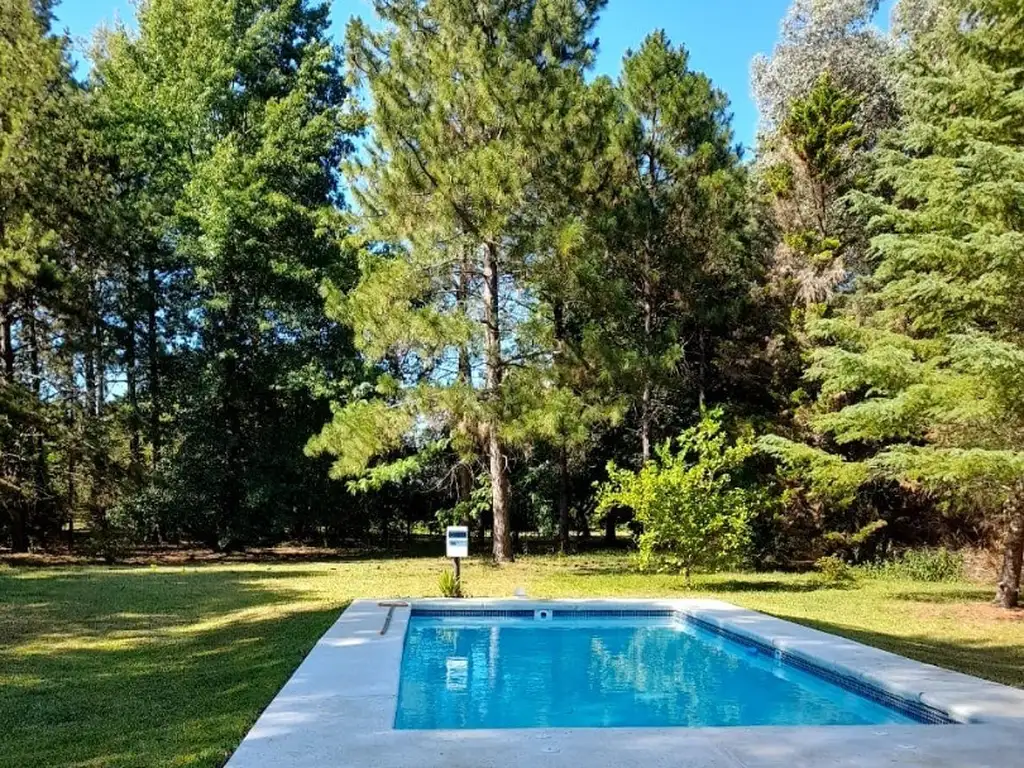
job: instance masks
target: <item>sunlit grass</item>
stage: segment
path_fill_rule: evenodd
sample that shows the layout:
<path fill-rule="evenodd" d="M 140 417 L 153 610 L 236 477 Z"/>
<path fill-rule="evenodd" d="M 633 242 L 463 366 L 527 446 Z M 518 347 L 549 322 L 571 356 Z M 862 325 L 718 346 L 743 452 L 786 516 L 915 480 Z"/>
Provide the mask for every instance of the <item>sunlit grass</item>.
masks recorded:
<path fill-rule="evenodd" d="M 0 766 L 219 766 L 315 641 L 354 597 L 410 597 L 437 594 L 436 579 L 446 561 L 432 558 L 141 568 L 74 567 L 30 569 L 0 568 Z M 880 646 L 909 656 L 1024 688 L 1024 620 L 989 606 L 989 590 L 970 584 L 928 584 L 868 579 L 851 589 L 820 589 L 809 574 L 725 574 L 703 577 L 688 591 L 679 575 L 635 573 L 621 554 L 529 557 L 501 569 L 475 559 L 463 567 L 464 586 L 472 596 L 511 596 L 518 586 L 534 597 L 636 596 L 649 597 L 706 594 Z"/>

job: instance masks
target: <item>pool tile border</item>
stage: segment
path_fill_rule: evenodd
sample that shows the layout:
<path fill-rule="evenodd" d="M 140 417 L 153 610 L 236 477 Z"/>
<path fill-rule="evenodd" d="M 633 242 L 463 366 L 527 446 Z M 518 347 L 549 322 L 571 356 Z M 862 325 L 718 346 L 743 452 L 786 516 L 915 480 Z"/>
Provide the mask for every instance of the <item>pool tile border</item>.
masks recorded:
<path fill-rule="evenodd" d="M 451 617 L 455 618 L 460 617 L 470 618 L 474 617 L 485 618 L 509 618 L 534 619 L 534 610 L 506 610 L 484 609 L 477 610 L 469 609 L 420 609 L 413 607 L 410 615 L 416 617 L 440 618 Z"/>
<path fill-rule="evenodd" d="M 951 725 L 963 723 L 943 711 L 907 697 L 889 692 L 875 685 L 868 684 L 852 676 L 838 673 L 799 655 L 786 652 L 749 636 L 742 635 L 717 624 L 705 621 L 696 616 L 682 613 L 684 619 L 704 629 L 773 657 L 781 662 L 805 671 L 825 681 L 907 716 L 921 724 L 934 725 Z"/>

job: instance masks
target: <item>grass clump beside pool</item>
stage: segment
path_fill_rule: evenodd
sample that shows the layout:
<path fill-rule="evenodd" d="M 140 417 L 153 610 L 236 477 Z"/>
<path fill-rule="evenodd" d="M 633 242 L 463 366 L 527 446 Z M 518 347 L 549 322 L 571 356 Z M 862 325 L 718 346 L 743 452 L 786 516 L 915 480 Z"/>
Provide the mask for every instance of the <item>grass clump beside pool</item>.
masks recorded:
<path fill-rule="evenodd" d="M 295 667 L 350 600 L 357 597 L 411 597 L 437 594 L 438 575 L 447 564 L 439 558 L 419 558 L 139 568 L 0 568 L 0 766 L 38 766 L 220 766 Z M 925 661 L 1024 688 L 1024 619 L 989 606 L 989 588 L 961 582 L 924 582 L 862 576 L 852 588 L 824 588 L 815 574 L 721 574 L 696 578 L 692 589 L 684 589 L 682 576 L 633 573 L 625 555 L 611 554 L 573 557 L 533 556 L 501 569 L 474 559 L 463 564 L 463 587 L 472 596 L 509 596 L 520 586 L 532 597 L 666 596 L 713 596 Z"/>

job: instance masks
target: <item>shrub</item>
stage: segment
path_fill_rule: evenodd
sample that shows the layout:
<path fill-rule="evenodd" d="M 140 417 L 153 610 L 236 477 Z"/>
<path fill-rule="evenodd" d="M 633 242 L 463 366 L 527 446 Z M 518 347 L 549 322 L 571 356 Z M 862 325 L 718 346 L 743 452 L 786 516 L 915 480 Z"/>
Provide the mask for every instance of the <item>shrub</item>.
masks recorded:
<path fill-rule="evenodd" d="M 635 473 L 609 465 L 610 480 L 600 489 L 598 512 L 608 512 L 620 508 L 630 508 L 643 529 L 638 538 L 641 566 L 646 568 L 653 562 L 682 571 L 689 583 L 692 571 L 699 568 L 711 570 L 736 566 L 746 553 L 750 537 L 749 522 L 760 497 L 756 492 L 738 486 L 733 477 L 754 450 L 749 438 L 730 442 L 722 427 L 719 412 L 706 413 L 701 423 L 659 449 L 656 459 Z M 679 449 L 673 452 L 673 441 Z"/>
<path fill-rule="evenodd" d="M 457 578 L 452 570 L 445 569 L 441 574 L 438 580 L 438 586 L 442 597 L 449 598 L 459 598 L 463 597 L 462 585 L 461 578 Z"/>
<path fill-rule="evenodd" d="M 919 549 L 907 550 L 897 557 L 869 567 L 869 572 L 883 577 L 928 582 L 945 582 L 962 580 L 965 572 L 965 560 L 963 554 L 942 547 L 935 549 Z"/>
<path fill-rule="evenodd" d="M 817 559 L 815 566 L 818 572 L 818 580 L 823 586 L 838 587 L 850 586 L 855 580 L 855 571 L 853 567 L 840 557 L 835 555 L 831 555 Z"/>
<path fill-rule="evenodd" d="M 130 556 L 138 545 L 138 537 L 135 528 L 125 521 L 119 520 L 111 520 L 93 530 L 90 535 L 81 541 L 80 549 L 89 558 L 100 559 L 109 564 L 113 564 Z"/>

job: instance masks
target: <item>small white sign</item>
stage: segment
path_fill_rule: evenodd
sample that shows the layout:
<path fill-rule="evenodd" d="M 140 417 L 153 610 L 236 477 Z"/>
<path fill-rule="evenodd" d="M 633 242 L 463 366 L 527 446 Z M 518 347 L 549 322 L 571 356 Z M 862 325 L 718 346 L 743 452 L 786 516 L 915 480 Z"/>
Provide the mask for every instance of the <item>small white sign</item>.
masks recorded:
<path fill-rule="evenodd" d="M 448 526 L 446 530 L 446 555 L 450 558 L 464 558 L 468 557 L 469 542 L 469 529 L 465 526 Z"/>

